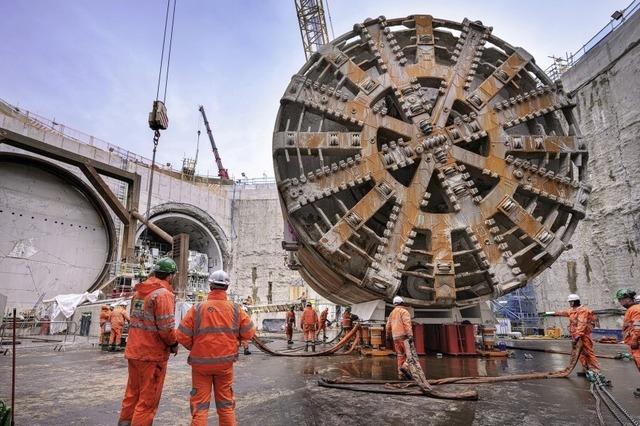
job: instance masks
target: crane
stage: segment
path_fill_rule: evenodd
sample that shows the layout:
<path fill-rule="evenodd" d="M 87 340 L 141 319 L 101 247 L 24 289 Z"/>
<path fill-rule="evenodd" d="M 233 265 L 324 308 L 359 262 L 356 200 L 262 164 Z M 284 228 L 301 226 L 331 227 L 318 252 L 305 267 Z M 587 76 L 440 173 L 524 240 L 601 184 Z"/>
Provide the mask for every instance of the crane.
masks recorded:
<path fill-rule="evenodd" d="M 299 24 L 302 41 L 306 59 L 308 60 L 311 56 L 320 46 L 329 42 L 323 4 L 323 0 L 294 0 Z"/>
<path fill-rule="evenodd" d="M 228 170 L 223 167 L 222 161 L 219 155 L 210 126 L 205 113 L 204 107 L 200 104 L 199 111 L 201 112 L 212 149 L 218 169 L 218 177 L 225 179 L 229 179 Z"/>

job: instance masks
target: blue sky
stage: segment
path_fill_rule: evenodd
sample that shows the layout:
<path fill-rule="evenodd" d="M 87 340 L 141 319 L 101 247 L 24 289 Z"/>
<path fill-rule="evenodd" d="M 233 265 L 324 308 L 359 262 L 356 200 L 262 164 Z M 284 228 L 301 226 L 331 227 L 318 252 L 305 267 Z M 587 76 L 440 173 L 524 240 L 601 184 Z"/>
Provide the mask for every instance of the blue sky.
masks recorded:
<path fill-rule="evenodd" d="M 145 156 L 151 157 L 151 133 L 145 121 L 155 95 L 166 3 L 162 0 L 60 1 L 42 0 L 0 1 L 0 59 L 0 98 Z M 194 157 L 199 121 L 198 105 L 204 105 L 226 168 L 238 178 L 243 171 L 250 177 L 272 176 L 271 153 L 271 135 L 280 98 L 290 78 L 303 64 L 304 60 L 293 0 L 178 0 L 167 102 L 171 124 L 160 140 L 158 159 L 179 169 L 184 155 Z M 389 18 L 421 13 L 459 21 L 466 17 L 492 26 L 494 34 L 512 44 L 526 48 L 543 68 L 550 63 L 549 56 L 576 50 L 608 22 L 613 11 L 624 8 L 631 0 L 585 1 L 476 1 L 328 0 L 335 36 L 350 30 L 354 23 L 382 15 Z M 216 174 L 215 164 L 202 126 L 198 172 Z"/>

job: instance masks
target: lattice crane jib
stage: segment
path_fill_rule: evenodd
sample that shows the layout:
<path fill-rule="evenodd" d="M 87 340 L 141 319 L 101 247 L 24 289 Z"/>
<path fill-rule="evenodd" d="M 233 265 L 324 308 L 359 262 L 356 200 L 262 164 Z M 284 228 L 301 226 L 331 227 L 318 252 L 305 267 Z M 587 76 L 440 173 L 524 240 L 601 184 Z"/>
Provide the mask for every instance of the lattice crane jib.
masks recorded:
<path fill-rule="evenodd" d="M 305 57 L 308 60 L 314 52 L 315 52 L 323 45 L 327 44 L 329 40 L 323 5 L 323 0 L 294 0 L 298 19 Z"/>
<path fill-rule="evenodd" d="M 400 295 L 413 306 L 425 308 L 462 307 L 514 291 L 552 264 L 564 250 L 585 210 L 591 187 L 586 182 L 587 148 L 578 133 L 571 99 L 537 66 L 529 53 L 492 35 L 490 27 L 466 19 L 461 23 L 420 15 L 397 19 L 371 18 L 320 49 L 292 79 L 283 96 L 273 138 L 274 167 L 283 211 L 299 242 L 298 256 L 302 277 L 321 294 L 338 303 L 354 303 Z"/>

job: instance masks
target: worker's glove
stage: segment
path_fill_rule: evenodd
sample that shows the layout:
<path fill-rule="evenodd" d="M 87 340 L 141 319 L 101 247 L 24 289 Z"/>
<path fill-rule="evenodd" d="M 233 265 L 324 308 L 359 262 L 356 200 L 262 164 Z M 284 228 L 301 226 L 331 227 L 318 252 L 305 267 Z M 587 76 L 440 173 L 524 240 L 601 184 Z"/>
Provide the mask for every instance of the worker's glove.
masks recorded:
<path fill-rule="evenodd" d="M 630 348 L 633 350 L 636 350 L 640 348 L 640 342 L 636 341 L 630 344 Z"/>
<path fill-rule="evenodd" d="M 169 347 L 170 353 L 174 354 L 175 357 L 178 353 L 178 343 L 176 343 L 176 344 Z"/>

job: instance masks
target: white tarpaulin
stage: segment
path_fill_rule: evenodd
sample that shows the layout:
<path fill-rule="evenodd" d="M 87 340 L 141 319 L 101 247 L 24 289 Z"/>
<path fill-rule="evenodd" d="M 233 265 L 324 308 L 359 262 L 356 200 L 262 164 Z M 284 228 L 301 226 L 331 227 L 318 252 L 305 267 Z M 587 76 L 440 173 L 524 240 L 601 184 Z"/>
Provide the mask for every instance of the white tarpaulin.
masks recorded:
<path fill-rule="evenodd" d="M 74 314 L 77 306 L 86 301 L 94 302 L 98 299 L 99 289 L 91 293 L 87 292 L 80 294 L 73 294 L 59 295 L 51 299 L 42 302 L 46 304 L 50 304 L 50 308 L 48 310 L 50 319 L 52 322 L 50 326 L 50 333 L 53 334 L 66 330 L 66 323 L 63 323 Z"/>

